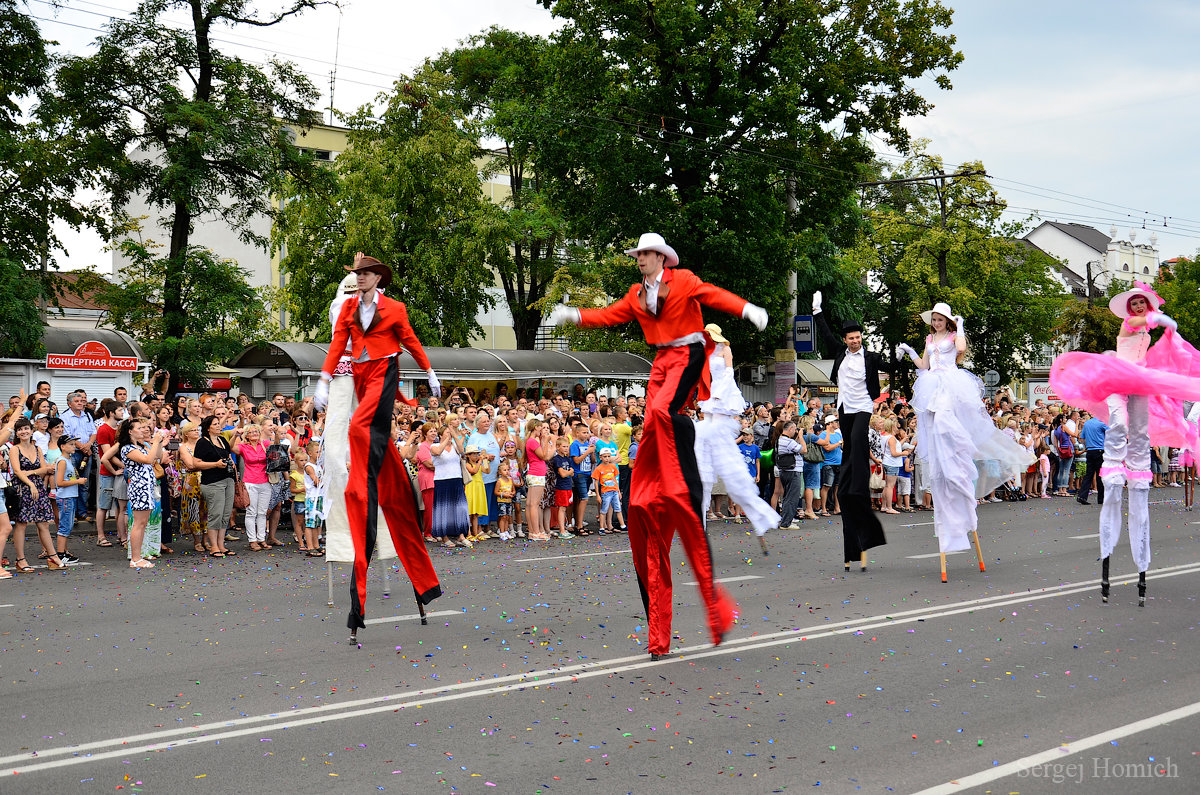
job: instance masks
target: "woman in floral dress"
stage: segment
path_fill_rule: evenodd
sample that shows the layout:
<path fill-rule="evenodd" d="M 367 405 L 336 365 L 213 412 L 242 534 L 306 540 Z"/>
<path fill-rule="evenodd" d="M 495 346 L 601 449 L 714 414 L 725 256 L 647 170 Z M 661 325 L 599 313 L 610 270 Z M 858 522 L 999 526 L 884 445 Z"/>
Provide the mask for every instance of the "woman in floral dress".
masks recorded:
<path fill-rule="evenodd" d="M 195 466 L 195 445 L 200 436 L 199 425 L 189 421 L 180 425 L 180 454 L 181 474 L 183 478 L 183 500 L 181 508 L 181 532 L 186 535 L 191 535 L 194 540 L 194 551 L 200 552 L 206 551 L 204 541 L 207 519 L 206 506 L 200 486 L 200 472 Z"/>

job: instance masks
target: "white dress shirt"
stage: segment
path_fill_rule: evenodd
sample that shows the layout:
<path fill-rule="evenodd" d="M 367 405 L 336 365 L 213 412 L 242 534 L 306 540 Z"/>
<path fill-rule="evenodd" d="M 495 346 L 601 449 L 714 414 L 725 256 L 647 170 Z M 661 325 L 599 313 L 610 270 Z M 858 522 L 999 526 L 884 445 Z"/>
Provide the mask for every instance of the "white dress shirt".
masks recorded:
<path fill-rule="evenodd" d="M 648 310 L 652 315 L 656 315 L 658 296 L 663 272 L 661 269 L 653 281 L 649 279 L 644 280 L 643 284 L 645 289 L 645 303 Z"/>
<path fill-rule="evenodd" d="M 360 322 L 363 329 L 367 329 L 372 321 L 376 312 L 378 297 L 380 291 L 376 290 L 373 294 L 371 303 L 365 302 L 360 298 L 358 308 Z"/>
<path fill-rule="evenodd" d="M 838 371 L 838 407 L 845 413 L 873 412 L 873 404 L 866 383 L 865 347 L 853 353 L 847 350 Z"/>

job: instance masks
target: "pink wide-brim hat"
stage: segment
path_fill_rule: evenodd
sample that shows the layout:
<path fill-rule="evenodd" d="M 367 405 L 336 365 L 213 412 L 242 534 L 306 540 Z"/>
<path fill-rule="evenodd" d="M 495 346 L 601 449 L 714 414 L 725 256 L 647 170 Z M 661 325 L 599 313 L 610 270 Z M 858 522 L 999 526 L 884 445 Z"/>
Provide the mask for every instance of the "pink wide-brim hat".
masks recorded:
<path fill-rule="evenodd" d="M 1151 286 L 1139 281 L 1134 281 L 1134 287 L 1118 294 L 1109 301 L 1109 309 L 1118 317 L 1125 318 L 1129 317 L 1128 303 L 1130 299 L 1136 296 L 1142 296 L 1148 301 L 1150 312 L 1158 312 L 1165 301 L 1154 291 Z"/>

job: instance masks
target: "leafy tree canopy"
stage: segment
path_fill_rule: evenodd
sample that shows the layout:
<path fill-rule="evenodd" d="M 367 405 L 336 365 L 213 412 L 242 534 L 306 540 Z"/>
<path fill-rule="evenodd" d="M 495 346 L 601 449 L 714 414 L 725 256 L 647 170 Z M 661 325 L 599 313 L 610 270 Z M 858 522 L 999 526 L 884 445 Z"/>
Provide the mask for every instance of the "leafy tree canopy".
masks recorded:
<path fill-rule="evenodd" d="M 321 179 L 299 185 L 283 212 L 275 237 L 282 252 L 282 267 L 290 276 L 288 291 L 297 324 L 314 330 L 316 339 L 328 339 L 327 308 L 356 251 L 363 251 L 389 264 L 397 277 L 389 293 L 405 302 L 415 330 L 425 345 L 465 345 L 481 330 L 476 321 L 477 310 L 494 302 L 486 290 L 495 279 L 487 264 L 496 247 L 497 228 L 506 226 L 498 209 L 483 196 L 479 183 L 480 127 L 465 116 L 448 90 L 448 78 L 428 67 L 381 98 L 387 106 L 379 118 L 366 106 L 346 120 L 351 130 L 348 144 Z"/>
<path fill-rule="evenodd" d="M 311 108 L 320 94 L 298 67 L 274 59 L 263 69 L 217 49 L 214 38 L 222 28 L 270 26 L 324 3 L 320 0 L 293 0 L 275 13 L 259 13 L 251 0 L 143 0 L 129 18 L 113 18 L 91 56 L 66 58 L 57 78 L 62 108 L 69 114 L 78 145 L 106 164 L 102 182 L 119 210 L 135 191 L 164 212 L 160 222 L 169 235 L 162 276 L 161 329 L 154 335 L 157 363 L 174 373 L 184 373 L 201 353 L 192 349 L 185 294 L 190 278 L 186 270 L 197 255 L 189 242 L 194 222 L 202 218 L 223 220 L 249 243 L 268 244 L 251 227 L 252 219 L 272 215 L 271 196 L 278 195 L 286 176 L 302 177 L 313 169 L 313 161 L 294 145 L 291 127 L 304 127 L 316 120 Z M 193 24 L 186 30 L 163 23 L 164 15 L 182 9 Z M 221 358 L 214 348 L 210 360 Z"/>
<path fill-rule="evenodd" d="M 180 335 L 167 335 L 162 323 L 166 273 L 170 265 L 169 258 L 162 256 L 162 246 L 143 239 L 131 228 L 118 245 L 130 264 L 121 274 L 119 282 L 101 290 L 99 296 L 110 308 L 110 323 L 135 337 L 153 361 L 174 361 L 172 384 L 201 382 L 211 362 L 224 361 L 241 352 L 246 345 L 276 337 L 277 330 L 270 318 L 271 303 L 263 290 L 255 290 L 248 284 L 248 272 L 231 260 L 221 258 L 209 249 L 192 245 L 186 252 L 181 295 L 187 324 Z"/>
<path fill-rule="evenodd" d="M 566 218 L 570 236 L 591 246 L 599 260 L 648 231 L 658 231 L 680 252 L 682 266 L 769 309 L 773 324 L 761 335 L 740 321 L 725 321 L 738 355 L 752 360 L 773 349 L 787 331 L 788 273 L 797 270 L 801 293 L 844 280 L 833 259 L 834 246 L 852 244 L 858 224 L 854 188 L 870 155 L 863 136 L 877 132 L 899 146 L 907 144 L 902 117 L 925 113 L 930 105 L 909 83 L 917 77 L 933 76 L 943 88 L 962 57 L 946 32 L 952 13 L 938 2 L 886 0 L 768 2 L 739 0 L 700 4 L 683 0 L 637 4 L 619 0 L 542 0 L 565 24 L 532 63 L 539 71 L 529 78 L 506 74 L 493 62 L 482 64 L 477 103 L 504 119 L 524 119 L 509 126 L 512 143 L 528 153 L 552 205 Z M 610 295 L 623 294 L 626 284 L 605 286 Z M 789 184 L 794 184 L 794 208 L 789 208 Z M 492 35 L 490 46 L 501 47 L 499 34 Z"/>
<path fill-rule="evenodd" d="M 891 183 L 875 189 L 866 196 L 868 224 L 855 247 L 847 249 L 842 261 L 847 270 L 864 276 L 873 293 L 864 318 L 894 354 L 894 346 L 905 340 L 921 351 L 928 330 L 919 315 L 941 300 L 966 319 L 971 366 L 980 373 L 995 368 L 1003 383 L 1021 374 L 1028 361 L 1052 338 L 1056 317 L 1068 299 L 1052 274 L 1055 260 L 1017 239 L 1020 226 L 1001 222 L 1004 204 L 986 178 L 982 162 L 962 163 L 959 176 L 925 182 Z M 885 177 L 892 180 L 945 172 L 941 158 L 925 154 L 926 141 L 918 143 L 912 156 Z"/>

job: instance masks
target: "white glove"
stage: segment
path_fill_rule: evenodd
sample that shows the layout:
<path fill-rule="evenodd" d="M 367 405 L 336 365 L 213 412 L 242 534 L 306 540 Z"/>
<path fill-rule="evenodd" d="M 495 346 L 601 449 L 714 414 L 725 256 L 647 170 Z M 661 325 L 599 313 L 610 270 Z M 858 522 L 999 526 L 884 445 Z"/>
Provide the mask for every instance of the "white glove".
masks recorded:
<path fill-rule="evenodd" d="M 436 397 L 441 397 L 442 392 L 440 382 L 437 377 L 434 370 L 432 368 L 426 371 L 429 386 L 432 395 Z"/>
<path fill-rule="evenodd" d="M 1165 314 L 1157 312 L 1151 312 L 1146 315 L 1147 324 L 1152 328 L 1161 327 L 1169 328 L 1173 331 L 1177 331 L 1177 322 Z"/>
<path fill-rule="evenodd" d="M 965 328 L 964 319 L 962 315 L 956 315 L 952 317 L 952 318 L 957 328 L 957 333 L 965 334 Z"/>
<path fill-rule="evenodd" d="M 567 306 L 563 304 L 559 304 L 554 307 L 551 312 L 548 319 L 549 324 L 553 326 L 560 326 L 566 324 L 578 325 L 580 321 L 580 311 L 576 308 Z"/>
<path fill-rule="evenodd" d="M 768 322 L 768 312 L 763 308 L 747 302 L 742 313 L 742 317 L 748 320 L 760 331 L 764 330 Z"/>
<path fill-rule="evenodd" d="M 912 347 L 906 343 L 900 343 L 898 346 L 898 350 L 902 353 L 906 355 L 915 363 L 919 362 L 920 358 Z"/>
<path fill-rule="evenodd" d="M 317 386 L 313 399 L 314 405 L 317 410 L 325 410 L 328 404 L 329 398 L 329 381 L 323 375 Z"/>
<path fill-rule="evenodd" d="M 813 293 L 812 306 L 812 313 L 815 315 L 822 312 L 822 294 L 819 290 Z"/>

